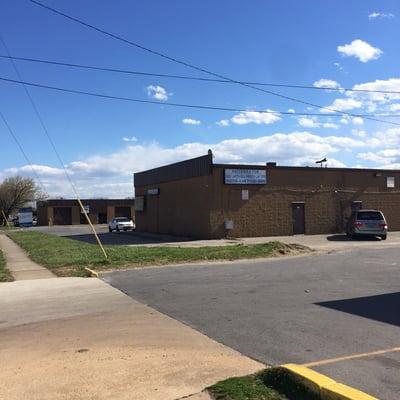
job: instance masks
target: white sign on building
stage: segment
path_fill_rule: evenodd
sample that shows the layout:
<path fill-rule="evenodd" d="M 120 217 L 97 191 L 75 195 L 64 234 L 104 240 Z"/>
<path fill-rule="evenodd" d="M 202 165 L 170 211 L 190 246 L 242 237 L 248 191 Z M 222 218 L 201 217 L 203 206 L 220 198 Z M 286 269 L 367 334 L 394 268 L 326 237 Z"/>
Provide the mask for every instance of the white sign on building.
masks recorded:
<path fill-rule="evenodd" d="M 243 184 L 241 185 L 249 184 L 247 185 L 256 184 L 266 184 L 267 182 L 266 169 L 242 169 L 236 168 L 234 169 L 225 169 L 224 172 L 225 180 L 225 184 Z"/>

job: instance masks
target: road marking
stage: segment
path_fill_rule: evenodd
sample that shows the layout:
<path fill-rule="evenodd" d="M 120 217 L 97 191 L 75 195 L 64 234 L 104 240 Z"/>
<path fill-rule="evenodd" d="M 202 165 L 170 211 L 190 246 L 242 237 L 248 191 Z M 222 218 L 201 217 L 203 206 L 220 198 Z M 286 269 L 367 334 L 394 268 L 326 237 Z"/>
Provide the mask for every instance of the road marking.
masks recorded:
<path fill-rule="evenodd" d="M 318 361 L 302 364 L 303 366 L 308 367 L 312 367 L 324 365 L 329 364 L 350 360 L 362 358 L 374 356 L 389 353 L 396 352 L 400 352 L 400 347 L 393 347 L 393 348 L 366 353 L 357 354 L 353 355 L 345 356 L 329 359 Z"/>

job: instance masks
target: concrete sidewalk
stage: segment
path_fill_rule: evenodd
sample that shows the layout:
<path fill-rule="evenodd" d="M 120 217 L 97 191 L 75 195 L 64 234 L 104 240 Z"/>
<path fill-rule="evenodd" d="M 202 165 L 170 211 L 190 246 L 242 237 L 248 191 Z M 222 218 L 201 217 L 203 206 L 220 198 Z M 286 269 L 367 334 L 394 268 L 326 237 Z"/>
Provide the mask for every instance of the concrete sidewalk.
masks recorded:
<path fill-rule="evenodd" d="M 15 280 L 25 280 L 38 279 L 53 278 L 56 276 L 47 269 L 33 262 L 23 250 L 13 241 L 4 234 L 0 234 L 0 248 L 4 252 L 6 259 L 8 268 Z"/>
<path fill-rule="evenodd" d="M 0 286 L 0 357 L 2 364 L 0 371 L 0 398 L 10 400 L 26 398 L 33 400 L 61 400 L 102 399 L 173 400 L 197 393 L 217 381 L 228 377 L 249 374 L 261 369 L 262 365 L 184 325 L 134 300 L 100 280 L 79 278 L 59 278 L 5 283 Z"/>
<path fill-rule="evenodd" d="M 362 238 L 353 240 L 349 238 L 344 234 L 303 235 L 285 236 L 257 237 L 253 237 L 230 239 L 193 240 L 168 242 L 149 244 L 137 244 L 148 246 L 187 247 L 222 246 L 227 245 L 248 244 L 258 244 L 267 243 L 273 241 L 278 241 L 289 244 L 294 243 L 307 246 L 315 250 L 324 251 L 337 251 L 368 247 L 369 248 L 374 247 L 378 248 L 387 247 L 400 246 L 400 232 L 389 232 L 387 240 L 383 241 L 379 238 Z"/>

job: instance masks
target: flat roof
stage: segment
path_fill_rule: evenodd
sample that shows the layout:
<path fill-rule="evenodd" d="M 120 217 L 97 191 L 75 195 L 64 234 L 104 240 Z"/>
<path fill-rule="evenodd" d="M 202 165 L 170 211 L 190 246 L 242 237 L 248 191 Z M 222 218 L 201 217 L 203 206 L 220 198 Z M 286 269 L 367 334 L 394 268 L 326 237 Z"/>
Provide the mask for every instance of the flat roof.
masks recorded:
<path fill-rule="evenodd" d="M 304 170 L 308 171 L 312 170 L 319 171 L 323 170 L 330 171 L 360 171 L 383 172 L 400 172 L 400 169 L 388 169 L 366 168 L 361 168 L 339 167 L 324 167 L 302 166 L 281 166 L 277 165 L 255 164 L 228 164 L 216 163 L 212 166 L 223 168 L 232 168 L 255 169 L 265 168 L 268 169 L 283 169 Z"/>

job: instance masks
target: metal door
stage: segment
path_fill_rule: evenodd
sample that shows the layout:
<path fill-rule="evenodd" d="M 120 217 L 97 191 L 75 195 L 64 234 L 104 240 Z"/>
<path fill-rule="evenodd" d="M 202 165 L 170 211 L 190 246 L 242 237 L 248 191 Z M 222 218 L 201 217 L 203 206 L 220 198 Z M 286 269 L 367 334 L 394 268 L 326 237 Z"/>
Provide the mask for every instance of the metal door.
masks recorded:
<path fill-rule="evenodd" d="M 305 210 L 304 203 L 292 203 L 292 207 L 293 227 L 293 234 L 304 234 L 305 232 Z"/>

